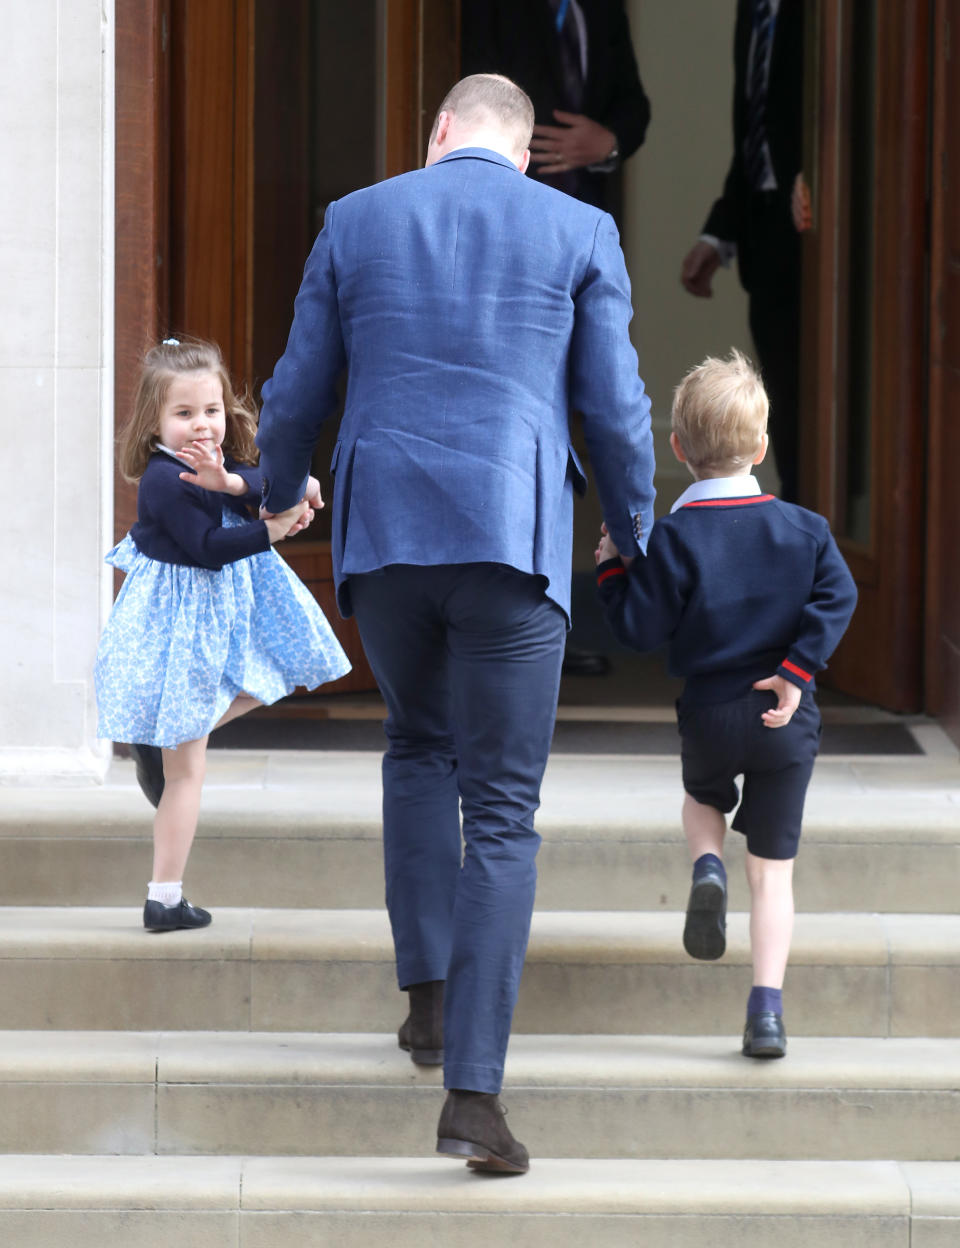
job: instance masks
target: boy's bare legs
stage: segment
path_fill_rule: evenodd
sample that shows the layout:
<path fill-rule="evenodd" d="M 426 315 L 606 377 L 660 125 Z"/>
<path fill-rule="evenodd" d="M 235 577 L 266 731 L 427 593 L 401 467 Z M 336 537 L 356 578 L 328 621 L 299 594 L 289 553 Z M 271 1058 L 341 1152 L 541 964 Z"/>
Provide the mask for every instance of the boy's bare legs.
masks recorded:
<path fill-rule="evenodd" d="M 751 894 L 750 932 L 753 967 L 753 984 L 747 1004 L 747 1020 L 743 1043 L 743 1055 L 759 1058 L 784 1057 L 786 1050 L 786 1035 L 783 1024 L 782 988 L 793 933 L 794 909 L 792 882 L 794 859 L 778 860 L 757 857 L 747 850 L 746 871 Z"/>
<path fill-rule="evenodd" d="M 693 866 L 693 878 L 688 903 L 683 936 L 684 949 L 692 957 L 703 960 L 716 960 L 725 952 L 726 890 L 726 875 L 722 860 L 723 846 L 726 833 L 726 820 L 722 812 L 716 808 L 699 802 L 688 793 L 685 797 L 682 812 L 682 822 Z"/>
<path fill-rule="evenodd" d="M 724 843 L 727 827 L 723 813 L 715 808 L 698 802 L 690 794 L 685 794 L 682 810 L 682 823 L 692 862 L 696 862 L 703 854 L 711 853 L 722 860 Z"/>
<path fill-rule="evenodd" d="M 752 899 L 750 923 L 750 930 L 754 986 L 782 989 L 791 944 L 794 920 L 794 904 L 792 882 L 794 859 L 780 860 L 760 858 L 746 851 L 746 871 Z"/>

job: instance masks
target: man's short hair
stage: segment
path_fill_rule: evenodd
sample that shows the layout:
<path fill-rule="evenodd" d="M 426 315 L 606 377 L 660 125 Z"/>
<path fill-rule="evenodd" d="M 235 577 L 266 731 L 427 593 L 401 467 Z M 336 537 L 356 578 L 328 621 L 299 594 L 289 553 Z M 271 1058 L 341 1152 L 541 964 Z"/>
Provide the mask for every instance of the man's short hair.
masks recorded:
<path fill-rule="evenodd" d="M 759 451 L 767 425 L 769 401 L 760 377 L 748 358 L 734 348 L 726 361 L 709 356 L 686 374 L 674 392 L 671 420 L 672 429 L 689 464 L 699 473 L 707 475 L 722 475 L 750 464 Z"/>
<path fill-rule="evenodd" d="M 435 132 L 439 113 L 446 111 L 451 113 L 465 126 L 490 126 L 501 131 L 513 144 L 518 155 L 529 146 L 534 124 L 534 108 L 529 96 L 514 82 L 502 75 L 483 73 L 464 77 L 450 89 L 440 106 L 434 125 Z"/>

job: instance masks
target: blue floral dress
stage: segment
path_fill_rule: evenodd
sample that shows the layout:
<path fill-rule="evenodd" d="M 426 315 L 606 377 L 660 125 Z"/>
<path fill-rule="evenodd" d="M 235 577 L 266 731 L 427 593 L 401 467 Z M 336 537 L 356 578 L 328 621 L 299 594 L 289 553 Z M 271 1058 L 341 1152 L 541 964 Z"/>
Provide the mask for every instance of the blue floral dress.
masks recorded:
<path fill-rule="evenodd" d="M 158 561 L 142 554 L 129 534 L 106 555 L 106 562 L 126 572 L 126 577 L 100 641 L 95 670 L 98 711 L 98 736 L 117 741 L 172 747 L 208 734 L 240 692 L 270 705 L 302 685 L 310 689 L 347 674 L 350 663 L 311 593 L 273 548 L 226 564 L 219 571 Z M 224 506 L 223 526 L 245 523 L 239 515 Z"/>

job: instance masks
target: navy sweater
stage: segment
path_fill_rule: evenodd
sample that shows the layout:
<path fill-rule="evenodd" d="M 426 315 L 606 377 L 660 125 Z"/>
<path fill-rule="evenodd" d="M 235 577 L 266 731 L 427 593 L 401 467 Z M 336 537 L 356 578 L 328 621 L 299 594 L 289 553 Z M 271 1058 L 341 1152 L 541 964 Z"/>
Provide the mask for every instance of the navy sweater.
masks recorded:
<path fill-rule="evenodd" d="M 243 477 L 250 488 L 245 496 L 234 496 L 207 490 L 181 480 L 179 474 L 189 470 L 185 464 L 160 451 L 152 454 L 139 485 L 137 499 L 138 520 L 130 530 L 131 538 L 142 553 L 161 562 L 219 570 L 226 564 L 269 549 L 270 543 L 265 523 L 259 519 L 249 519 L 248 504 L 259 504 L 262 477 L 259 468 L 224 460 L 226 469 Z M 224 504 L 247 519 L 247 523 L 227 528 L 222 527 L 222 511 Z"/>
<path fill-rule="evenodd" d="M 756 681 L 776 673 L 804 689 L 813 689 L 815 672 L 824 668 L 849 623 L 857 598 L 856 586 L 823 517 L 766 494 L 737 499 L 711 499 L 688 503 L 654 525 L 646 556 L 638 556 L 628 571 L 618 557 L 597 567 L 598 590 L 605 613 L 618 640 L 634 649 L 650 651 L 669 641 L 669 671 L 685 680 L 684 705 L 712 703 L 739 696 Z"/>

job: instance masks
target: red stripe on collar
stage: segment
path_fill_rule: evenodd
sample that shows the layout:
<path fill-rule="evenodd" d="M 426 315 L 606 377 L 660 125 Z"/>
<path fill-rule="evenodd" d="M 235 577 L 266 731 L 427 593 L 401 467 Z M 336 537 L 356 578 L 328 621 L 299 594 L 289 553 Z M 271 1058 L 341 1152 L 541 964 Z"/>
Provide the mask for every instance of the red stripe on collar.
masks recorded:
<path fill-rule="evenodd" d="M 695 500 L 682 505 L 681 509 L 697 507 L 710 507 L 739 506 L 771 501 L 776 497 L 772 493 L 752 496 Z"/>

